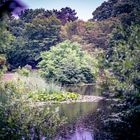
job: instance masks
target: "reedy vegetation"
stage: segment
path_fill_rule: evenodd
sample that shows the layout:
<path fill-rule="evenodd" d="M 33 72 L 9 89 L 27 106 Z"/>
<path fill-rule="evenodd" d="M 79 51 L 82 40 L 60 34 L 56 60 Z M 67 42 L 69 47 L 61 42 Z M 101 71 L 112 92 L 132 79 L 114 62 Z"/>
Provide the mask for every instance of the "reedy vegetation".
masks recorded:
<path fill-rule="evenodd" d="M 1 97 L 0 106 L 0 139 L 3 140 L 8 139 L 6 140 L 15 139 L 23 139 L 21 138 L 29 139 L 33 138 L 34 139 L 39 139 L 44 136 L 48 139 L 52 139 L 55 135 L 57 131 L 60 126 L 65 124 L 66 123 L 66 119 L 64 118 L 60 118 L 58 112 L 54 112 L 56 111 L 49 108 L 51 107 L 47 106 L 48 107 L 43 106 L 41 107 L 36 104 L 30 100 L 29 100 L 27 96 L 21 94 L 21 91 L 23 91 L 23 89 L 18 89 L 13 85 L 9 83 L 0 85 L 0 93 Z"/>

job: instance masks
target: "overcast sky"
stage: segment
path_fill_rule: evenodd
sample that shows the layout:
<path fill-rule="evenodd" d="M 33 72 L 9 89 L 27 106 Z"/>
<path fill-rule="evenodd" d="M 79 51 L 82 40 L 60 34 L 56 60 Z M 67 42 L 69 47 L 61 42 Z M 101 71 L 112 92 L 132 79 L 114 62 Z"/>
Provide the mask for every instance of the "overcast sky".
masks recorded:
<path fill-rule="evenodd" d="M 71 7 L 71 8 L 76 10 L 77 14 L 77 15 L 79 18 L 80 19 L 86 20 L 92 18 L 92 12 L 99 6 L 100 6 L 101 3 L 105 1 L 106 0 L 22 0 L 26 5 L 29 8 L 35 9 L 36 8 L 44 8 L 50 10 L 54 9 L 58 9 L 58 10 L 67 6 L 67 7 Z"/>

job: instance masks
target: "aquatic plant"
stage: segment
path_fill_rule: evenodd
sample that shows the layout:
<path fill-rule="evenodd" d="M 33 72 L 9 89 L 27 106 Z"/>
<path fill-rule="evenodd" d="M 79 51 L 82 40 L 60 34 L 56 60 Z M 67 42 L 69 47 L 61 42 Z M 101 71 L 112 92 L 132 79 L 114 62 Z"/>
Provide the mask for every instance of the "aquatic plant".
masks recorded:
<path fill-rule="evenodd" d="M 74 93 L 66 92 L 64 93 L 62 92 L 50 94 L 46 91 L 39 91 L 41 92 L 31 93 L 29 94 L 29 98 L 30 98 L 36 101 L 56 101 L 54 102 L 66 101 L 77 100 L 79 96 L 79 94 L 78 93 Z"/>

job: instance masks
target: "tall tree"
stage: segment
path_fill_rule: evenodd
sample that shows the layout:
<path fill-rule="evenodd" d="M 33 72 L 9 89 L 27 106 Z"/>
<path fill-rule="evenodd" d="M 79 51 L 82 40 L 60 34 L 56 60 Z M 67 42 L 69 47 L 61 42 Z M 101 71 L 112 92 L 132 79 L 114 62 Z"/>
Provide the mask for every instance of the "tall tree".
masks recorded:
<path fill-rule="evenodd" d="M 116 17 L 120 19 L 121 19 L 122 23 L 124 23 L 126 25 L 130 25 L 134 22 L 135 23 L 139 23 L 140 19 L 139 15 L 140 13 L 140 1 L 138 0 L 109 0 L 109 1 L 102 3 L 102 5 L 97 8 L 92 14 L 93 14 L 93 16 L 92 20 L 96 21 L 97 20 L 102 20 L 107 19 L 112 17 Z"/>
<path fill-rule="evenodd" d="M 75 10 L 73 10 L 69 7 L 64 7 L 66 8 L 62 8 L 57 14 L 57 18 L 61 20 L 62 24 L 64 24 L 68 22 L 72 21 L 72 22 L 78 19 L 79 18 L 75 15 L 77 14 Z"/>
<path fill-rule="evenodd" d="M 27 40 L 29 44 L 32 49 L 38 49 L 38 51 L 41 51 L 48 50 L 50 46 L 55 45 L 57 41 L 58 43 L 59 41 L 59 35 L 60 27 L 61 23 L 60 23 L 59 19 L 55 18 L 57 17 L 52 16 L 51 17 L 43 19 L 42 18 L 38 18 L 32 19 L 34 20 L 30 23 L 27 23 L 26 26 L 24 35 Z"/>
<path fill-rule="evenodd" d="M 130 27 L 127 30 L 122 28 L 122 27 L 115 33 L 110 44 L 110 47 L 107 52 L 107 57 L 106 61 L 109 67 L 112 71 L 117 80 L 115 85 L 117 90 L 118 88 L 124 96 L 125 95 L 129 93 L 138 95 L 139 97 L 140 87 L 140 54 L 140 25 L 134 25 Z M 118 36 L 118 31 L 121 35 L 121 38 L 116 38 L 116 33 Z"/>
<path fill-rule="evenodd" d="M 75 10 L 73 10 L 69 7 L 64 7 L 66 8 L 62 8 L 61 10 L 52 9 L 54 10 L 46 10 L 45 12 L 45 9 L 41 9 L 43 8 L 32 10 L 34 9 L 27 9 L 23 11 L 19 14 L 19 18 L 25 22 L 33 22 L 31 21 L 35 18 L 48 18 L 52 16 L 54 16 L 60 20 L 62 24 L 64 24 L 68 22 L 77 20 L 79 18 L 75 15 L 77 14 Z"/>
<path fill-rule="evenodd" d="M 26 9 L 23 11 L 21 11 L 20 15 L 19 13 L 19 18 L 23 21 L 27 23 L 32 22 L 33 19 L 39 17 L 39 16 L 43 16 L 45 13 L 45 9 L 41 8 L 39 9 Z"/>
<path fill-rule="evenodd" d="M 0 68 L 1 70 L 6 63 L 7 55 L 8 50 L 13 46 L 11 44 L 14 40 L 14 36 L 12 36 L 12 35 L 7 29 L 7 25 L 5 20 L 0 20 Z"/>

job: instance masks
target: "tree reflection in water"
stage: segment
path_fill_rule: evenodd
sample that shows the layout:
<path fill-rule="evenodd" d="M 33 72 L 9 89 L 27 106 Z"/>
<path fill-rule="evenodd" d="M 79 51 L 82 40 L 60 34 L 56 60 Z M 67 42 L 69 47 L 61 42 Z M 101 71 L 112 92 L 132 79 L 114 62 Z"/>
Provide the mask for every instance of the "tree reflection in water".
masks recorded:
<path fill-rule="evenodd" d="M 92 133 L 88 130 L 81 124 L 80 124 L 76 126 L 76 130 L 74 134 L 72 136 L 70 140 L 94 140 L 94 137 Z"/>
<path fill-rule="evenodd" d="M 75 131 L 72 135 L 63 137 L 61 136 L 59 136 L 55 139 L 58 140 L 94 140 L 94 137 L 93 132 L 92 132 L 85 127 L 81 122 L 77 123 L 76 126 Z"/>
<path fill-rule="evenodd" d="M 80 113 L 81 113 L 81 117 L 80 115 L 77 116 L 77 120 L 74 116 L 73 120 L 74 119 L 72 122 L 72 118 L 69 118 L 70 121 L 68 121 L 69 123 L 58 130 L 58 132 L 57 136 L 55 140 L 96 140 L 105 140 L 102 138 L 109 138 L 107 134 L 103 131 L 100 131 L 102 126 L 101 120 L 103 115 L 107 115 L 109 113 L 108 109 L 108 105 L 106 105 L 106 102 L 102 101 L 98 103 L 98 106 L 97 103 L 94 103 L 94 105 L 92 105 L 92 108 L 90 108 L 90 107 L 92 103 L 82 103 L 81 104 L 87 108 L 87 112 L 86 113 L 83 109 L 85 109 L 81 106 L 82 107 Z M 71 111 L 72 115 L 74 110 L 75 110 L 74 106 L 72 111 L 71 109 Z M 97 108 L 93 107 L 93 106 L 95 105 L 96 107 Z M 89 105 L 89 109 L 87 105 L 87 104 Z M 102 109 L 103 111 L 103 112 L 101 111 Z M 84 113 L 82 112 L 84 111 Z M 78 112 L 77 114 L 79 114 Z M 75 106 L 76 108 L 76 105 Z M 66 112 L 66 109 L 65 110 Z"/>

